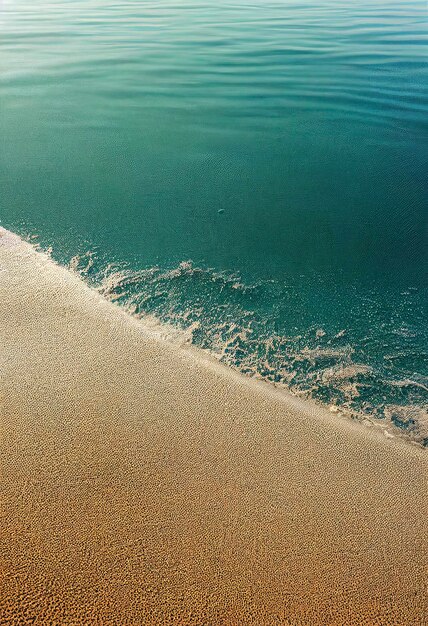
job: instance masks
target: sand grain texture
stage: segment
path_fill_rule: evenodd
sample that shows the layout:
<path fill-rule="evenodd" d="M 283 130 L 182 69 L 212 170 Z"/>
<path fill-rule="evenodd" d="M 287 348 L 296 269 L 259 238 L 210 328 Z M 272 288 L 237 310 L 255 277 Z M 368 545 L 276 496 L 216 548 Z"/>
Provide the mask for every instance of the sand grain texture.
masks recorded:
<path fill-rule="evenodd" d="M 427 458 L 424 452 L 269 389 L 267 385 L 247 380 L 206 359 L 195 350 L 164 342 L 83 285 L 78 279 L 6 231 L 0 231 L 1 409 L 1 558 L 0 624 L 97 624 L 304 625 L 427 624 Z"/>

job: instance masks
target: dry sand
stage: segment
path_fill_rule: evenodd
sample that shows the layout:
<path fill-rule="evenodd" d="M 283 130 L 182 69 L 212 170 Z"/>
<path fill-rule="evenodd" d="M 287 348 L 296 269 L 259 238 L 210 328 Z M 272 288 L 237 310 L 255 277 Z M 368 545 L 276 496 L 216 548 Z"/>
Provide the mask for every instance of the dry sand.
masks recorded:
<path fill-rule="evenodd" d="M 165 342 L 82 284 L 79 279 L 6 231 L 0 231 L 1 417 L 1 539 L 0 624 L 139 624 L 264 625 L 371 624 L 428 625 L 426 588 L 428 557 L 427 457 L 424 451 L 385 436 L 380 432 L 352 423 L 237 374 L 201 356 L 198 351 Z"/>

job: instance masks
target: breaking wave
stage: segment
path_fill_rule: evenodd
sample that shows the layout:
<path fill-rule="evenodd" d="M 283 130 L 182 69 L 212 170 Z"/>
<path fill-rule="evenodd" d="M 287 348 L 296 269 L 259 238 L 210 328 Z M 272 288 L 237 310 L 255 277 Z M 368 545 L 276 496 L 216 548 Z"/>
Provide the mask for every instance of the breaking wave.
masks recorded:
<path fill-rule="evenodd" d="M 380 306 L 375 293 L 362 297 L 350 288 L 348 307 L 353 314 L 348 327 L 339 327 L 340 316 L 329 321 L 320 283 L 316 287 L 316 302 L 311 304 L 310 294 L 314 291 L 313 281 L 302 276 L 299 282 L 262 281 L 247 285 L 238 275 L 195 266 L 190 260 L 172 268 L 150 267 L 138 271 L 109 264 L 103 266 L 95 253 L 86 253 L 71 260 L 69 267 L 94 287 L 107 299 L 124 307 L 133 315 L 146 321 L 155 319 L 180 333 L 182 339 L 210 352 L 219 360 L 246 375 L 256 377 L 327 405 L 334 412 L 345 413 L 358 419 L 380 420 L 387 430 L 428 447 L 428 377 L 420 373 L 427 364 L 427 356 L 421 349 L 425 338 L 408 323 L 404 325 L 396 300 L 392 306 L 394 314 Z M 404 311 L 418 314 L 425 295 L 410 289 L 399 300 Z M 331 287 L 324 285 L 330 296 L 330 307 L 335 306 Z M 324 316 L 325 324 L 319 325 L 319 316 Z"/>

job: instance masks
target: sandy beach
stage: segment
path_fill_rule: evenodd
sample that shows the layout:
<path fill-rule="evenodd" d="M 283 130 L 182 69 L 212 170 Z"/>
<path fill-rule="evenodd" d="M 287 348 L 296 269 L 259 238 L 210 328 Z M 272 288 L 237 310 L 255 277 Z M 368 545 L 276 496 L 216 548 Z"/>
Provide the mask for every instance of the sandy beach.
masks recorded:
<path fill-rule="evenodd" d="M 424 450 L 385 435 L 382 430 L 354 423 L 228 370 L 190 347 L 168 342 L 85 286 L 77 277 L 5 230 L 0 230 L 1 426 L 1 541 L 0 624 L 95 624 L 306 625 L 421 625 L 428 623 L 427 591 L 428 561 L 428 460 Z"/>

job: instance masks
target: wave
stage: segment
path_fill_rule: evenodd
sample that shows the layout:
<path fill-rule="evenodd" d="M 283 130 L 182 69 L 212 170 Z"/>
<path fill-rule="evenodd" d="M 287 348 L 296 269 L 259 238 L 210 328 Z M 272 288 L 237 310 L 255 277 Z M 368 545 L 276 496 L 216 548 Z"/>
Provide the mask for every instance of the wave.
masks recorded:
<path fill-rule="evenodd" d="M 296 308 L 302 289 L 310 289 L 310 285 L 281 284 L 274 280 L 246 283 L 239 275 L 196 266 L 190 261 L 184 261 L 172 268 L 150 267 L 137 270 L 113 264 L 102 264 L 95 253 L 89 252 L 71 259 L 69 267 L 107 299 L 125 308 L 130 314 L 151 324 L 163 324 L 165 338 L 191 343 L 215 356 L 218 360 L 248 376 L 256 377 L 300 396 L 310 398 L 330 407 L 331 411 L 379 424 L 398 435 L 424 446 L 428 446 L 428 380 L 413 371 L 412 378 L 405 376 L 410 373 L 403 367 L 391 367 L 391 358 L 396 357 L 399 363 L 406 351 L 396 337 L 405 342 L 413 341 L 417 333 L 401 333 L 395 328 L 377 328 L 377 335 L 366 337 L 364 320 L 358 320 L 349 328 L 330 328 L 307 322 L 284 329 L 279 309 Z M 417 357 L 423 356 L 416 346 Z M 387 337 L 394 337 L 395 344 Z M 365 306 L 371 299 L 366 297 Z M 373 306 L 378 305 L 374 297 Z"/>

